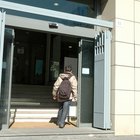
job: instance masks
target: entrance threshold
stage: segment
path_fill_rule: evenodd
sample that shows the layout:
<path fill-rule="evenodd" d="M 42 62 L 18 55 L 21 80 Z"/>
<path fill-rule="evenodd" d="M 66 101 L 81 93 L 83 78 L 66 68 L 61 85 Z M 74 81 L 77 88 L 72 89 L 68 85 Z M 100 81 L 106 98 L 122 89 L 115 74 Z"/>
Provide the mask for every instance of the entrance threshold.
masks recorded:
<path fill-rule="evenodd" d="M 0 132 L 1 137 L 14 137 L 18 138 L 16 137 L 31 136 L 58 136 L 62 135 L 60 136 L 66 135 L 64 136 L 69 135 L 81 135 L 102 136 L 113 136 L 114 134 L 114 132 L 110 130 L 102 130 L 94 128 L 88 127 L 81 127 L 77 128 L 79 127 L 66 128 L 66 127 L 62 129 L 57 127 L 58 128 L 45 128 L 47 129 L 41 128 L 33 128 L 23 129 L 25 128 L 18 129 L 20 128 L 14 129 L 7 129 Z"/>

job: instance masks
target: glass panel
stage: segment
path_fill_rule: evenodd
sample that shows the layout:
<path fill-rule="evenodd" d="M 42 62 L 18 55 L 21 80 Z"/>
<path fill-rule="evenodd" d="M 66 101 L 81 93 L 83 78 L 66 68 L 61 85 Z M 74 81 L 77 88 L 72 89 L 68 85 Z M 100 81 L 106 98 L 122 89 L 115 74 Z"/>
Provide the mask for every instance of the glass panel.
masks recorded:
<path fill-rule="evenodd" d="M 93 43 L 92 41 L 88 41 L 84 40 L 82 44 L 82 62 L 81 85 L 81 115 L 80 113 L 81 120 L 80 118 L 82 124 L 83 123 L 92 123 L 93 109 L 93 75 L 94 71 L 93 71 L 94 66 L 94 62 Z"/>
<path fill-rule="evenodd" d="M 12 67 L 13 51 L 13 44 L 12 46 L 13 38 L 13 30 L 11 29 L 5 29 L 4 47 L 3 61 L 2 76 L 2 81 L 1 98 L 1 106 L 2 124 L 2 128 L 8 128 L 10 123 L 9 121 L 10 113 L 10 104 L 11 88 L 11 83 L 12 71 Z"/>
<path fill-rule="evenodd" d="M 0 104 L 1 102 L 1 89 L 2 83 L 1 85 L 2 79 L 2 69 L 3 55 L 4 37 L 5 23 L 5 12 L 1 12 L 0 10 Z M 0 105 L 0 130 L 2 126 L 2 117 L 1 104 Z"/>
<path fill-rule="evenodd" d="M 68 13 L 76 15 L 80 15 L 81 16 L 95 18 L 95 12 L 93 10 L 93 6 L 90 4 L 93 2 L 88 2 L 88 4 L 86 3 L 87 4 L 80 2 L 74 2 L 66 0 L 58 0 L 60 1 L 52 0 L 45 0 L 47 1 L 41 0 L 37 0 L 29 1 L 25 0 L 21 1 L 17 0 L 6 0 L 4 1 L 14 2 L 20 4 L 22 4 L 30 6 L 35 6 L 35 7 L 47 9 L 61 12 Z M 61 19 L 49 17 L 37 15 L 24 12 L 15 11 L 11 10 L 6 10 L 6 13 L 9 14 L 20 16 L 24 17 L 37 19 L 42 20 L 53 22 L 61 23 L 65 25 L 72 26 L 78 26 L 92 28 L 94 27 L 92 25 L 88 25 L 83 23 L 76 22 L 74 21 Z M 93 0 L 88 0 L 91 1 Z"/>
<path fill-rule="evenodd" d="M 93 17 L 94 13 L 93 8 L 93 4 L 94 0 L 86 0 L 85 2 L 78 0 L 45 0 L 47 1 L 43 0 L 34 0 L 30 1 L 24 0 L 21 1 L 17 0 L 6 0 L 4 1 L 14 2 L 16 3 L 28 5 L 38 7 L 52 10 L 64 12 L 78 15 L 89 17 Z"/>

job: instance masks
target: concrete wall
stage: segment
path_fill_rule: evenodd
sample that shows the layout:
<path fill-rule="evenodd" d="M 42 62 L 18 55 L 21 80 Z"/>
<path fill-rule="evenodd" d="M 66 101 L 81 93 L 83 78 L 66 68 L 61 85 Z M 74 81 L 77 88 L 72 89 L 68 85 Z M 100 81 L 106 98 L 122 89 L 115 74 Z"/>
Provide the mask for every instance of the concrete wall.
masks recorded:
<path fill-rule="evenodd" d="M 112 70 L 111 81 L 112 85 L 111 86 L 111 112 L 112 130 L 114 130 L 116 135 L 140 135 L 140 54 L 139 56 L 140 50 L 140 38 L 139 40 L 140 32 L 140 16 L 139 12 L 140 6 L 140 0 L 108 0 L 107 4 L 102 5 L 102 19 L 106 19 L 114 21 L 114 28 L 112 32 L 113 33 L 112 44 L 112 55 L 111 72 Z"/>

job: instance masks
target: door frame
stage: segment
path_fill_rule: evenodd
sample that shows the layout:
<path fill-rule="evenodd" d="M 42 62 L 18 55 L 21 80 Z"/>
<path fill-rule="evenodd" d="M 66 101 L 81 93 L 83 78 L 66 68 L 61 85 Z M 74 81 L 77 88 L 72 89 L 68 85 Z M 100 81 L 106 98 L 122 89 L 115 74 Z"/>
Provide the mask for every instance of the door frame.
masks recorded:
<path fill-rule="evenodd" d="M 3 54 L 4 46 L 3 48 L 4 44 L 4 39 L 5 25 L 5 18 L 6 12 L 2 12 L 4 11 L 0 12 L 0 100 L 1 98 L 1 91 L 2 77 L 2 72 L 3 58 Z"/>
<path fill-rule="evenodd" d="M 64 20 L 76 22 L 83 24 L 89 25 L 89 27 L 81 27 L 79 23 L 79 26 L 68 26 L 61 23 L 58 23 L 34 18 L 30 16 L 31 17 L 22 17 L 17 15 L 7 14 L 6 17 L 6 25 L 9 26 L 15 26 L 21 28 L 33 29 L 47 32 L 58 33 L 63 34 L 76 36 L 89 38 L 93 38 L 95 33 L 93 26 L 97 26 L 112 29 L 113 27 L 113 23 L 114 22 L 105 20 L 93 18 L 81 16 L 79 15 L 71 14 L 63 12 L 41 8 L 36 7 L 27 5 L 10 2 L 4 1 L 0 1 L 0 8 L 4 9 L 5 10 L 9 10 L 21 12 L 26 14 L 27 13 L 31 14 L 40 15 L 40 17 L 50 17 Z M 50 28 L 49 25 L 53 23 L 54 23 L 59 27 L 57 28 Z"/>
<path fill-rule="evenodd" d="M 61 19 L 71 21 L 82 23 L 90 25 L 94 25 L 103 27 L 112 28 L 113 28 L 113 22 L 105 20 L 92 18 L 88 17 L 86 17 L 78 15 L 68 13 L 56 11 L 55 10 L 51 10 L 42 8 L 35 7 L 33 6 L 29 6 L 24 4 L 20 4 L 11 2 L 4 1 L 0 1 L 0 8 L 1 8 L 7 9 L 14 10 L 22 12 L 29 13 L 37 15 L 43 16 L 47 17 L 45 16 Z"/>
<path fill-rule="evenodd" d="M 69 20 L 76 22 L 84 23 L 90 25 L 103 27 L 111 29 L 113 28 L 113 22 L 108 21 L 104 20 L 97 19 L 80 16 L 57 11 L 40 8 L 14 3 L 12 2 L 0 1 L 0 8 L 5 9 L 15 10 L 21 12 L 29 13 L 42 16 L 50 16 L 54 18 Z M 68 26 L 60 24 L 60 29 L 51 29 L 47 26 L 47 28 L 45 28 L 46 26 L 43 26 L 47 23 L 48 26 L 49 24 L 50 23 L 42 20 L 40 20 L 34 19 L 16 16 L 7 14 L 6 17 L 6 25 L 9 26 L 13 26 L 23 28 L 33 29 L 47 32 L 51 32 L 55 33 L 66 34 L 80 37 L 84 37 L 93 39 L 95 33 L 93 29 L 81 27 L 73 27 L 75 28 Z M 79 75 L 81 72 L 81 61 L 78 65 L 79 72 L 78 73 L 78 81 L 82 80 L 81 79 L 81 76 Z M 78 91 L 79 92 L 81 92 L 81 86 L 79 82 Z M 33 25 L 31 21 L 35 22 L 35 24 Z M 74 33 L 76 28 L 77 32 L 79 33 Z M 77 56 L 80 58 L 81 58 L 81 56 Z M 0 74 L 0 78 L 1 80 L 1 76 Z M 80 109 L 78 106 L 78 110 Z M 4 38 L 0 40 L 2 40 L 5 38 L 3 37 Z M 1 66 L 2 68 L 2 63 Z M 78 125 L 79 127 L 79 122 Z M 25 10 L 26 8 L 26 12 Z M 15 19 L 16 17 L 16 21 Z M 17 21 L 18 19 L 18 23 Z M 64 27 L 64 31 L 63 29 Z M 88 34 L 85 34 L 86 33 Z"/>
<path fill-rule="evenodd" d="M 10 28 L 5 28 L 5 35 L 3 36 L 7 37 L 6 40 L 6 42 L 4 42 L 4 47 L 5 47 L 4 50 L 5 55 L 3 57 L 3 69 L 5 74 L 2 76 L 4 76 L 3 81 L 4 79 L 3 89 L 1 93 L 2 93 L 2 99 L 1 97 L 3 104 L 1 105 L 3 105 L 1 109 L 2 109 L 3 115 L 2 114 L 3 118 L 3 122 L 4 122 L 2 125 L 2 129 L 8 129 L 11 123 L 12 123 L 11 121 L 15 122 L 14 121 L 14 117 L 13 120 L 10 120 L 10 110 L 11 96 L 12 80 L 12 74 L 13 62 L 14 46 L 13 40 L 14 38 L 14 29 Z M 6 35 L 8 36 L 5 36 Z M 6 48 L 5 46 L 6 45 Z"/>
<path fill-rule="evenodd" d="M 0 122 L 0 129 L 4 129 L 8 127 L 9 127 L 10 123 L 10 118 L 9 120 L 10 114 L 10 108 L 11 92 L 12 73 L 13 57 L 13 52 L 14 48 L 13 43 L 14 31 L 15 30 L 11 29 L 10 30 L 12 34 L 11 35 L 12 38 L 7 38 L 7 40 L 10 39 L 10 45 L 9 43 L 7 44 L 10 49 L 10 51 L 8 51 L 7 47 L 5 51 L 4 48 L 5 30 L 5 20 L 6 12 L 2 12 L 4 11 L 0 12 L 0 117 L 1 115 Z M 3 67 L 5 70 L 5 77 L 6 83 L 3 85 L 1 84 L 3 84 L 2 77 Z M 5 63 L 3 62 L 4 56 L 4 50 L 6 53 L 6 58 Z M 9 36 L 9 31 L 7 33 Z M 6 114 L 6 116 L 3 115 Z M 7 37 L 9 37 L 8 35 Z M 1 87 L 3 86 L 3 88 Z M 7 94 L 4 94 L 5 93 Z"/>
<path fill-rule="evenodd" d="M 78 61 L 78 99 L 77 114 L 77 118 L 78 116 L 77 122 L 77 126 L 80 127 L 84 127 L 89 126 L 87 127 L 92 127 L 92 123 L 94 122 L 88 123 L 82 123 L 81 120 L 81 97 L 82 91 L 81 92 L 82 87 L 81 89 L 82 85 L 82 64 L 83 60 L 82 60 L 83 58 L 83 54 L 82 47 L 84 47 L 83 44 L 84 46 L 84 42 L 93 43 L 93 47 L 94 47 L 94 43 L 92 38 L 90 39 L 81 38 L 81 40 L 79 42 L 79 46 Z M 94 63 L 93 65 L 94 68 Z M 93 108 L 93 103 L 92 106 Z M 92 61 L 94 62 L 94 60 Z M 94 48 L 93 49 L 94 51 Z M 92 99 L 93 101 L 93 98 Z M 93 112 L 93 109 L 92 110 Z"/>

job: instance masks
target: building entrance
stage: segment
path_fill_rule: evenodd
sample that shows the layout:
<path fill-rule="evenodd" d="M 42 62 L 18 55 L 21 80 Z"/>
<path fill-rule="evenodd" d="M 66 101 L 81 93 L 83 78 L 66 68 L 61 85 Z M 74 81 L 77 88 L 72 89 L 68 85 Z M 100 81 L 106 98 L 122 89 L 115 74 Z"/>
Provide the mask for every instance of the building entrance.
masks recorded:
<path fill-rule="evenodd" d="M 16 42 L 17 48 L 15 53 L 18 53 L 14 56 L 10 55 L 11 59 L 3 59 L 4 54 L 3 51 L 0 55 L 0 60 L 2 60 L 0 64 L 0 70 L 5 71 L 9 74 L 9 78 L 4 87 L 7 90 L 1 90 L 1 101 L 5 101 L 1 104 L 2 111 L 1 124 L 2 128 L 6 127 L 8 128 L 10 124 L 9 118 L 10 116 L 10 111 L 11 95 L 14 95 L 11 91 L 13 92 L 14 87 L 11 86 L 13 81 L 14 85 L 19 82 L 21 86 L 22 85 L 32 85 L 32 89 L 34 89 L 33 94 L 36 91 L 42 92 L 40 90 L 40 86 L 49 85 L 51 86 L 55 80 L 57 76 L 62 70 L 64 66 L 68 61 L 72 61 L 78 58 L 78 69 L 74 72 L 77 72 L 78 76 L 78 90 L 78 95 L 83 95 L 81 87 L 85 77 L 85 80 L 89 80 L 85 74 L 89 75 L 91 72 L 89 67 L 84 66 L 88 66 L 82 63 L 86 63 L 86 59 L 84 62 L 84 54 L 88 53 L 90 46 L 88 49 L 84 45 L 83 49 L 79 49 L 78 44 L 79 40 L 78 37 L 88 37 L 93 39 L 93 42 L 99 42 L 96 40 L 101 38 L 96 38 L 95 34 L 95 30 L 81 27 L 76 27 L 76 29 L 80 29 L 75 36 L 79 36 L 75 38 L 57 35 L 58 32 L 68 34 L 73 36 L 75 33 L 74 29 L 72 32 L 68 33 L 72 28 L 68 26 L 60 26 L 67 30 L 64 30 L 61 28 L 53 33 L 52 29 L 40 28 L 39 23 L 44 26 L 43 22 L 40 18 L 40 22 L 37 22 L 36 19 L 29 19 L 36 22 L 33 27 L 28 25 L 28 19 L 20 18 L 19 21 L 27 22 L 26 27 L 22 25 L 17 25 L 10 24 L 14 22 L 7 24 L 12 27 L 16 27 L 27 28 L 31 30 L 36 30 L 40 31 L 45 32 L 51 31 L 52 34 L 47 33 L 47 35 L 40 34 L 45 38 L 46 36 L 46 42 L 39 42 L 33 41 L 37 43 L 31 42 L 31 47 L 29 47 L 29 42 L 24 42 L 21 38 L 21 45 L 19 44 L 20 40 Z M 76 58 L 70 59 L 72 57 L 68 56 L 62 58 L 65 49 L 60 49 L 65 47 L 66 41 L 66 37 L 69 43 L 70 39 L 74 40 L 76 39 L 76 43 L 77 49 L 70 53 L 73 56 L 76 52 L 77 56 L 79 54 Z M 101 25 L 105 26 L 112 27 L 112 25 L 108 25 L 108 22 L 101 22 L 99 24 L 98 20 L 86 18 L 88 22 L 85 24 L 94 24 Z M 80 117 L 79 124 L 85 123 L 83 124 L 89 123 L 86 119 L 79 116 L 87 109 L 85 108 L 79 113 L 78 111 L 78 117 Z M 87 97 L 85 96 L 79 96 L 78 98 L 79 100 L 78 105 L 78 110 L 81 110 L 82 105 L 81 102 L 81 97 Z M 25 56 L 26 60 L 19 60 L 17 55 L 23 55 L 27 52 Z M 94 101 L 99 98 L 98 94 L 95 99 L 93 90 L 90 90 L 90 95 L 93 95 Z M 72 20 L 78 19 L 79 22 L 83 22 L 82 17 L 77 17 Z M 4 26 L 0 28 L 4 33 L 5 22 L 4 24 L 2 19 L 1 22 Z M 26 72 L 22 71 L 23 66 L 29 66 L 30 66 L 26 68 Z M 9 72 L 7 66 L 8 62 L 9 62 L 14 65 L 10 65 Z M 16 115 L 17 109 L 14 110 L 13 121 Z M 68 45 L 68 50 L 72 48 L 73 44 Z M 103 59 L 106 61 L 107 55 L 103 55 Z M 8 96 L 7 95 L 5 99 L 3 95 L 4 92 L 6 92 Z M 3 79 L 4 74 L 2 72 L 2 77 L 0 74 L 0 79 Z M 0 36 L 0 41 L 4 40 L 3 36 Z M 16 67 L 19 66 L 19 70 L 15 68 L 12 69 L 12 66 Z M 94 46 L 93 52 L 95 52 L 96 46 L 92 45 Z M 23 75 L 17 73 L 16 71 L 20 71 Z M 10 72 L 15 69 L 15 74 Z M 101 90 L 103 95 L 106 90 Z M 12 40 L 10 45 L 12 48 L 13 38 Z M 35 50 L 31 52 L 32 48 L 35 47 Z M 32 13 L 36 14 L 33 8 Z M 91 116 L 90 118 L 91 123 L 93 123 Z M 13 54 L 11 50 L 8 54 Z M 98 119 L 98 114 L 94 116 Z M 1 43 L 1 49 L 4 45 Z M 104 121 L 103 117 L 99 118 Z M 96 45 L 100 46 L 100 42 Z M 20 91 L 23 87 L 19 87 Z M 37 101 L 37 105 L 41 103 Z M 100 114 L 100 110 L 96 113 Z M 3 18 L 3 12 L 1 12 L 2 16 Z M 84 33 L 84 30 L 86 34 L 79 34 Z M 95 60 L 92 65 L 94 66 Z M 100 69 L 99 66 L 96 70 Z M 33 96 L 30 97 L 34 100 Z M 30 31 L 27 31 L 27 35 Z M 6 88 L 8 84 L 9 88 Z M 97 89 L 96 93 L 99 93 Z M 92 109 L 91 112 L 95 112 Z M 99 121 L 96 123 L 100 123 L 100 119 Z M 96 84 L 98 85 L 99 80 Z M 7 77 L 5 75 L 5 80 Z M 2 88 L 2 83 L 0 85 Z M 97 102 L 92 102 L 93 104 Z M 102 108 L 104 105 L 102 103 Z M 104 38 L 105 40 L 108 38 Z M 82 52 L 84 49 L 84 53 Z M 30 51 L 30 55 L 28 51 Z M 10 60 L 7 62 L 6 60 Z M 88 84 L 87 82 L 84 84 Z M 15 89 L 17 90 L 17 86 Z M 28 93 L 27 91 L 24 92 Z M 25 94 L 19 94 L 24 95 Z M 27 101 L 27 99 L 24 100 Z M 88 100 L 85 101 L 88 102 Z M 76 65 L 77 67 L 77 62 Z M 2 121 L 5 120 L 7 121 Z"/>
<path fill-rule="evenodd" d="M 24 111 L 25 114 L 29 113 L 27 116 L 29 117 L 28 122 L 36 121 L 35 117 L 33 115 L 36 108 L 39 116 L 41 113 L 40 108 L 44 114 L 45 109 L 57 109 L 58 107 L 56 102 L 52 100 L 51 93 L 53 84 L 57 77 L 60 72 L 62 72 L 65 64 L 69 64 L 74 66 L 74 74 L 76 75 L 79 82 L 78 87 L 78 92 L 79 106 L 77 106 L 78 111 L 75 117 L 74 123 L 79 126 L 83 125 L 94 125 L 92 121 L 99 122 L 105 121 L 101 120 L 95 121 L 97 118 L 93 111 L 95 106 L 93 103 L 93 99 L 96 103 L 96 99 L 94 95 L 96 95 L 98 91 L 94 85 L 97 80 L 93 78 L 95 77 L 94 70 L 99 72 L 98 67 L 94 68 L 94 63 L 96 59 L 96 52 L 98 55 L 104 54 L 105 48 L 104 44 L 96 46 L 95 42 L 98 44 L 95 39 L 91 40 L 81 40 L 78 38 L 61 35 L 52 34 L 29 31 L 15 28 L 15 29 L 7 29 L 4 31 L 11 32 L 10 37 L 7 41 L 6 37 L 8 37 L 5 32 L 5 45 L 3 63 L 3 72 L 2 78 L 5 80 L 2 80 L 4 85 L 1 94 L 2 92 L 3 97 L 1 97 L 6 104 L 3 109 L 4 112 L 6 107 L 6 114 L 3 112 L 4 117 L 1 121 L 5 120 L 3 127 L 8 127 L 14 122 L 26 122 L 25 117 L 20 115 L 24 113 L 18 114 L 18 112 Z M 55 115 L 54 113 L 50 118 L 46 118 L 43 116 L 43 121 L 55 122 L 57 111 Z M 103 37 L 102 34 L 98 37 L 103 39 L 107 36 Z M 15 30 L 15 37 L 13 40 L 13 34 L 14 30 Z M 102 71 L 104 68 L 104 57 L 103 60 L 103 66 Z M 105 103 L 106 99 L 101 95 L 102 97 Z M 42 38 L 38 41 L 35 41 L 40 37 Z M 27 40 L 29 33 L 31 36 Z M 13 48 L 13 42 L 16 45 Z M 103 116 L 106 117 L 103 110 Z M 9 63 L 9 67 L 6 67 L 8 63 Z M 98 102 L 96 105 L 98 110 Z M 9 74 L 9 81 L 7 78 Z M 7 92 L 6 88 L 9 87 Z M 85 115 L 85 109 L 87 113 Z M 36 120 L 41 122 L 42 120 Z M 48 115 L 48 112 L 45 114 Z M 101 43 L 99 40 L 99 44 Z M 98 76 L 101 74 L 100 72 Z M 104 80 L 104 73 L 103 78 Z"/>
<path fill-rule="evenodd" d="M 78 54 L 78 44 L 79 38 L 76 38 L 68 36 L 45 33 L 38 32 L 34 31 L 19 29 L 12 29 L 15 33 L 14 43 L 13 64 L 11 88 L 11 99 L 9 96 L 9 101 L 11 102 L 9 107 L 10 111 L 10 116 L 8 117 L 9 121 L 9 125 L 13 126 L 13 123 L 18 122 L 22 122 L 26 123 L 28 122 L 32 123 L 43 122 L 48 122 L 55 123 L 57 115 L 58 105 L 56 101 L 52 100 L 52 87 L 55 81 L 59 74 L 59 73 L 63 72 L 64 65 L 72 65 L 73 71 L 77 78 L 78 68 L 77 64 Z M 76 119 L 74 119 L 75 124 Z"/>

